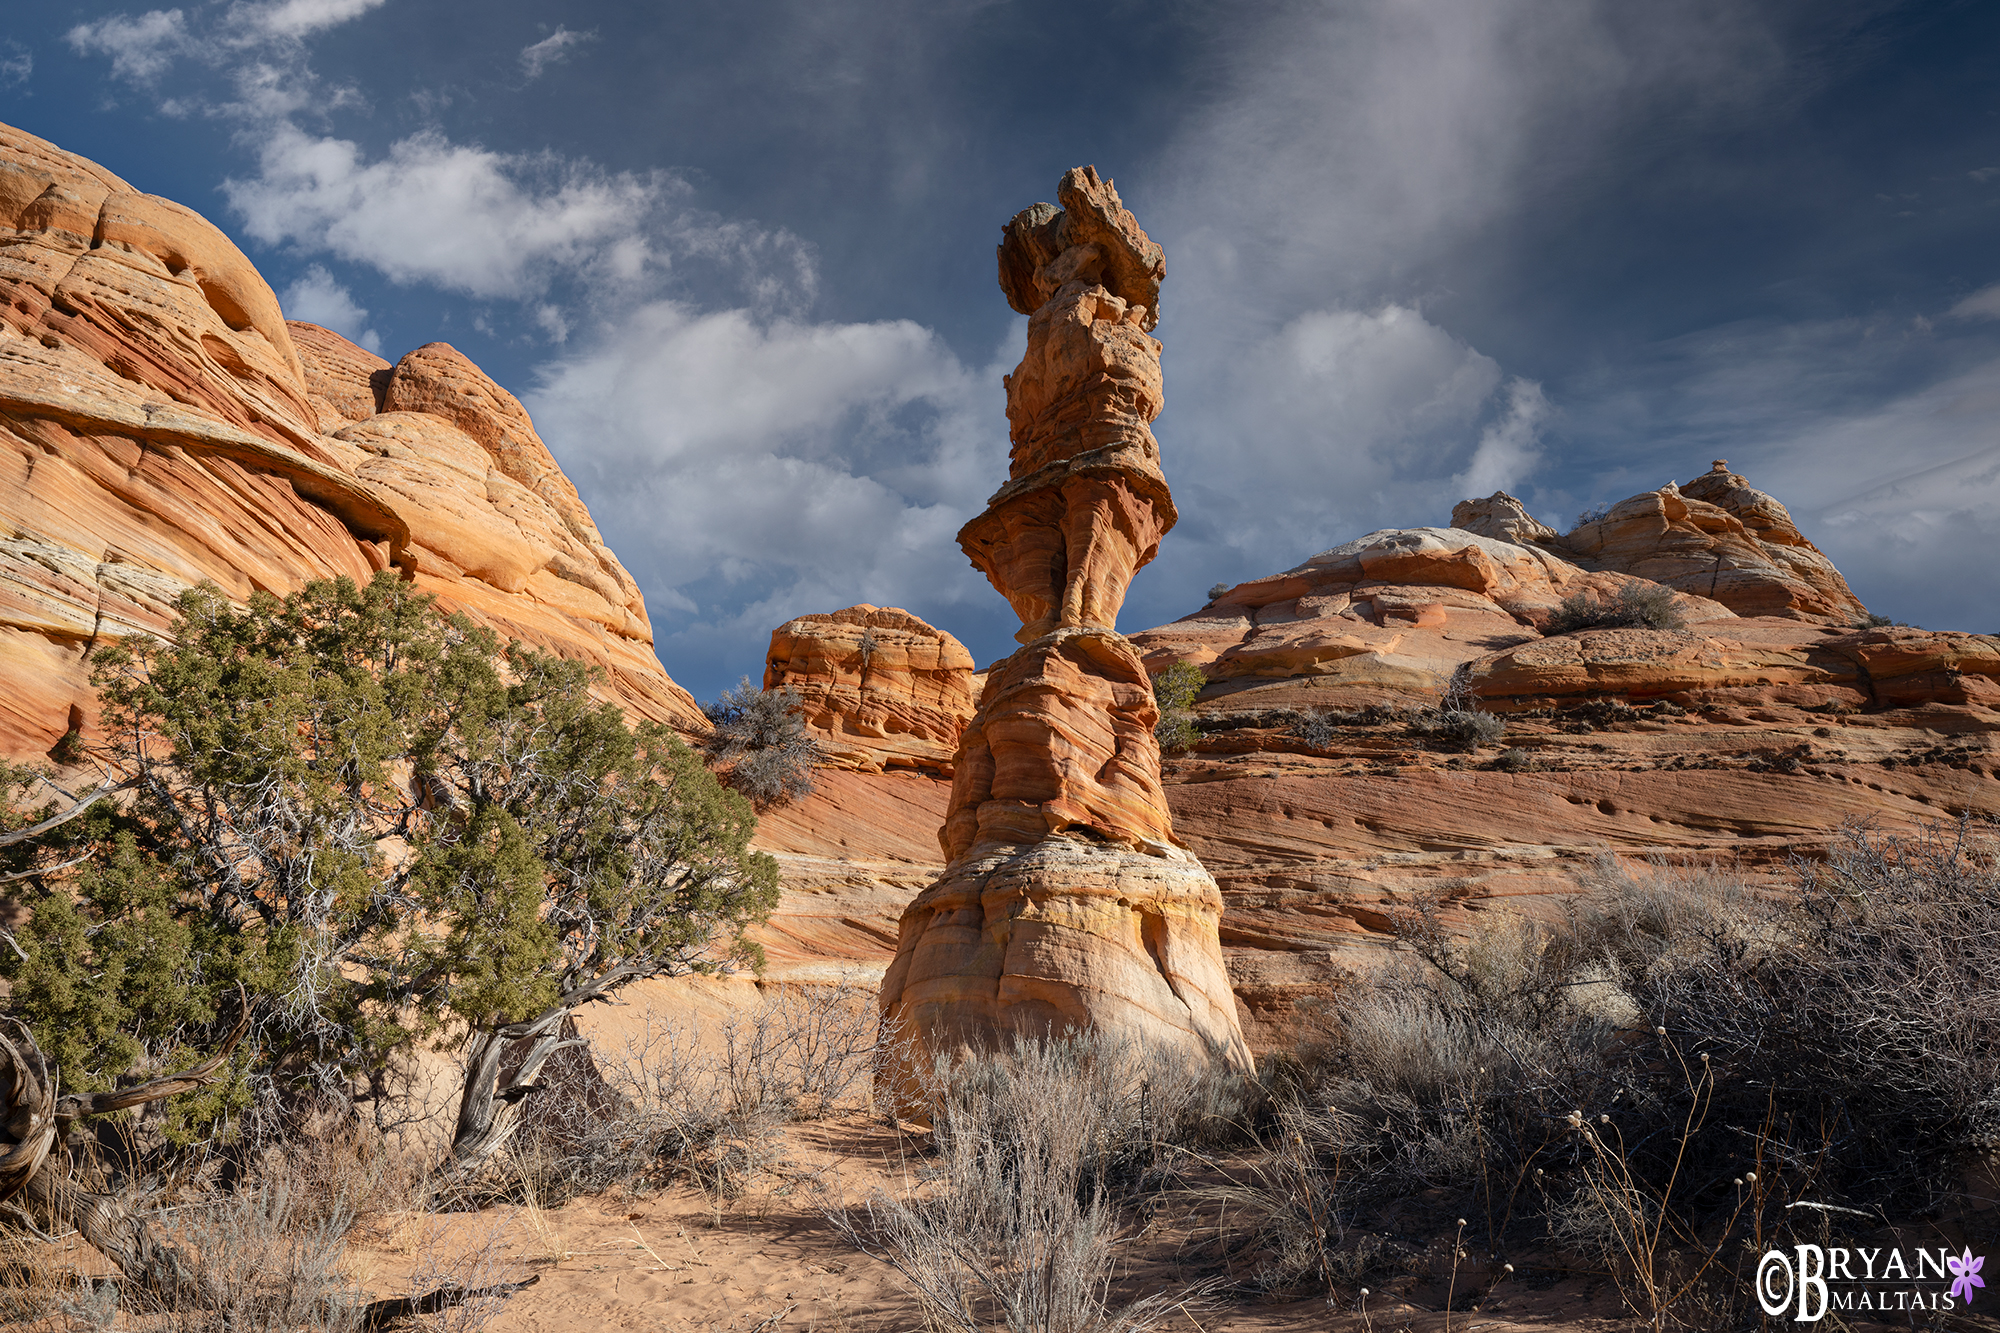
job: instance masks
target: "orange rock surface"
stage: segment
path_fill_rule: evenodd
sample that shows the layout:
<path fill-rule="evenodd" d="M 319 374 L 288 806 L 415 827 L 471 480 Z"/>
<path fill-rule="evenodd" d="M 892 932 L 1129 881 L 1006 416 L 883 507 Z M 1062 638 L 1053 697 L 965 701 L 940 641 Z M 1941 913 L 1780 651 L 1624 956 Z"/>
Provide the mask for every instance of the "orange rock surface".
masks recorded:
<path fill-rule="evenodd" d="M 692 700 L 658 665 L 638 590 L 608 550 L 516 400 L 443 343 L 417 350 L 395 367 L 324 329 L 285 322 L 272 289 L 221 231 L 182 205 L 140 193 L 104 169 L 22 132 L 0 125 L 0 667 L 12 687 L 0 702 L 0 754 L 33 758 L 95 717 L 86 656 L 95 644 L 128 633 L 165 631 L 179 592 L 206 579 L 239 600 L 260 589 L 283 593 L 313 579 L 401 568 L 442 601 L 509 636 L 605 667 L 608 693 L 632 712 L 698 731 L 707 728 Z"/>
<path fill-rule="evenodd" d="M 904 610 L 861 605 L 836 612 L 800 616 L 773 631 L 763 682 L 764 689 L 791 688 L 801 698 L 803 719 L 834 766 L 865 771 L 915 767 L 949 775 L 962 730 L 973 714 L 976 676 L 971 655 L 957 639 Z"/>
<path fill-rule="evenodd" d="M 958 859 L 982 844 L 1033 844 L 1053 834 L 1076 832 L 1092 839 L 1165 855 L 1175 841 L 1159 778 L 1159 750 L 1152 731 L 1159 717 L 1146 671 L 1126 639 L 1098 629 L 1061 630 L 1029 645 L 989 671 L 977 714 L 962 736 L 950 807 L 939 837 L 946 858 Z"/>
<path fill-rule="evenodd" d="M 879 991 L 884 1020 L 924 1043 L 989 1045 L 1006 1037 L 1092 1027 L 1179 1049 L 1191 1060 L 1249 1064 L 1217 939 L 1220 893 L 1198 860 L 1176 841 L 1160 780 L 1154 699 L 1144 665 L 1114 627 L 1132 573 L 1151 558 L 1174 517 L 1150 427 L 1162 404 L 1155 326 L 1164 257 L 1092 168 L 1076 168 L 1062 178 L 1059 209 L 1040 203 L 1009 222 L 999 252 L 1000 282 L 1014 308 L 1030 315 L 1027 355 L 1006 384 L 1012 443 L 1010 481 L 960 534 L 961 547 L 1021 616 L 1023 648 L 987 672 L 976 713 L 959 742 L 948 811 L 939 837 L 948 865 L 900 914 L 897 949 Z"/>

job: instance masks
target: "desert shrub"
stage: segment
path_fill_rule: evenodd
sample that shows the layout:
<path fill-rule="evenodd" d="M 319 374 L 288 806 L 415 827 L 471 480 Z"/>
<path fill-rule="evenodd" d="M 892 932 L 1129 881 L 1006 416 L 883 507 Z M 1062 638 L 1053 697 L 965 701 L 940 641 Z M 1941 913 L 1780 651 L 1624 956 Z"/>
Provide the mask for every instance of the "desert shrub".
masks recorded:
<path fill-rule="evenodd" d="M 1310 748 L 1322 750 L 1332 748 L 1339 738 L 1342 729 L 1352 727 L 1375 727 L 1408 721 L 1411 710 L 1387 704 L 1371 703 L 1357 709 L 1321 709 L 1302 714 L 1292 714 L 1286 733 L 1304 741 Z"/>
<path fill-rule="evenodd" d="M 1612 507 L 1608 504 L 1601 504 L 1586 509 L 1578 513 L 1576 524 L 1578 528 L 1602 522 L 1608 515 Z"/>
<path fill-rule="evenodd" d="M 1685 618 L 1674 605 L 1674 593 L 1670 588 L 1633 579 L 1621 587 L 1616 598 L 1608 603 L 1598 602 L 1585 592 L 1564 599 L 1542 630 L 1548 636 L 1605 628 L 1643 628 L 1672 630 L 1684 628 Z"/>
<path fill-rule="evenodd" d="M 1846 829 L 1823 862 L 1799 865 L 1797 897 L 1773 912 L 1762 936 L 1701 938 L 1659 959 L 1620 962 L 1621 983 L 1681 1041 L 1698 1043 L 1719 1071 L 1714 1120 L 1725 1133 L 1761 1132 L 1772 1146 L 1775 1170 L 1812 1183 L 1818 1197 L 1861 1207 L 1927 1210 L 1952 1191 L 1967 1159 L 2000 1141 L 2000 987 L 2000 935 L 1989 926 L 2000 903 L 2000 872 L 1990 834 L 1963 822 L 1903 838 Z"/>
<path fill-rule="evenodd" d="M 1495 743 L 1506 731 L 1506 720 L 1493 714 L 1465 708 L 1440 708 L 1421 712 L 1411 717 L 1406 724 L 1409 733 L 1426 738 L 1434 747 L 1442 750 L 1470 752 L 1482 745 Z"/>
<path fill-rule="evenodd" d="M 1874 1215 L 1927 1212 L 1954 1195 L 1966 1164 L 2000 1138 L 2000 995 L 1990 983 L 2000 959 L 2000 934 L 1989 927 L 2000 893 L 1993 845 L 1964 824 L 1901 840 L 1849 830 L 1822 863 L 1800 863 L 1795 893 L 1767 895 L 1713 869 L 1656 862 L 1641 871 L 1602 857 L 1560 919 L 1459 933 L 1445 926 L 1442 896 L 1421 902 L 1396 923 L 1409 963 L 1349 987 L 1278 1091 L 1282 1132 L 1262 1162 L 1257 1205 L 1244 1207 L 1271 1284 L 1335 1282 L 1361 1262 L 1356 1247 L 1389 1207 L 1425 1197 L 1470 1219 L 1468 1235 L 1492 1250 L 1543 1239 L 1614 1274 L 1631 1307 L 1660 1327 L 1697 1327 L 1749 1278 L 1736 1270 L 1751 1235 L 1770 1245 L 1810 1239 L 1824 1215 L 1788 1215 L 1782 1201 L 1801 1197 Z"/>
<path fill-rule="evenodd" d="M 12 984 L 6 1004 L 52 1055 L 64 1090 L 112 1086 L 135 1061 L 157 1068 L 193 1060 L 221 1038 L 223 1003 L 239 982 L 257 1004 L 257 1035 L 237 1053 L 236 1077 L 174 1102 L 166 1128 L 189 1140 L 247 1107 L 252 1084 L 348 1098 L 357 1080 L 380 1098 L 397 1056 L 424 1040 L 461 1043 L 467 1055 L 453 1159 L 470 1166 L 505 1139 L 512 1101 L 531 1084 L 575 1007 L 642 977 L 713 969 L 755 956 L 741 932 L 776 902 L 776 864 L 748 848 L 755 816 L 664 726 L 628 727 L 618 709 L 590 698 L 590 669 L 512 644 L 435 609 L 430 597 L 385 573 L 363 588 L 346 579 L 315 583 L 283 599 L 259 593 L 239 612 L 211 585 L 184 593 L 168 641 L 134 640 L 94 655 L 110 750 L 134 797 L 104 828 L 96 857 L 65 884 L 43 883 L 0 966 Z"/>
<path fill-rule="evenodd" d="M 1152 678 L 1152 687 L 1159 714 L 1154 730 L 1155 737 L 1163 752 L 1183 751 L 1192 747 L 1199 738 L 1192 709 L 1194 701 L 1208 681 L 1198 665 L 1177 661 Z"/>
<path fill-rule="evenodd" d="M 1217 583 L 1208 590 L 1207 601 L 1211 604 L 1219 600 L 1231 590 L 1232 585 L 1224 583 Z"/>
<path fill-rule="evenodd" d="M 1015 1042 L 1000 1053 L 939 1055 L 926 1076 L 938 1153 L 933 1187 L 919 1190 L 913 1181 L 899 1196 L 877 1190 L 859 1209 L 829 1204 L 824 1211 L 836 1231 L 853 1246 L 892 1265 L 916 1294 L 930 1327 L 982 1333 L 998 1325 L 1016 1333 L 1123 1333 L 1157 1327 L 1202 1292 L 1199 1286 L 1160 1291 L 1135 1299 L 1116 1294 L 1117 1249 L 1133 1228 L 1120 1211 L 1119 1182 L 1173 1139 L 1211 1131 L 1217 1118 L 1228 1121 L 1234 1081 L 1193 1071 L 1189 1061 L 1155 1056 L 1142 1048 L 1100 1036 L 1074 1034 Z"/>
<path fill-rule="evenodd" d="M 1536 768 L 1536 759 L 1530 751 L 1517 747 L 1509 747 L 1494 762 L 1494 767 L 1499 770 L 1512 773 L 1531 772 Z"/>
<path fill-rule="evenodd" d="M 800 714 L 802 703 L 796 691 L 789 687 L 760 691 L 747 678 L 702 708 L 714 727 L 706 749 L 711 762 L 723 773 L 730 786 L 764 808 L 808 796 L 813 788 L 812 769 L 824 759 L 822 748 L 810 734 Z M 864 640 L 864 651 L 872 648 L 872 637 Z"/>

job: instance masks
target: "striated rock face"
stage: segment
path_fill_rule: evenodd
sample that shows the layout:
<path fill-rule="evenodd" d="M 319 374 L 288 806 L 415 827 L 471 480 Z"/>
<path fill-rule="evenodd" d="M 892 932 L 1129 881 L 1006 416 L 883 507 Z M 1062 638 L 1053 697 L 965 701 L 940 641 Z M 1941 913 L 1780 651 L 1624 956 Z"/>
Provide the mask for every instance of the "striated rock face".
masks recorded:
<path fill-rule="evenodd" d="M 1388 914 L 1422 895 L 1443 895 L 1447 919 L 1474 931 L 1488 910 L 1538 914 L 1586 888 L 1599 856 L 1705 862 L 1774 886 L 1788 882 L 1790 857 L 1818 854 L 1848 821 L 1895 833 L 1963 814 L 2000 818 L 2000 640 L 1981 635 L 1851 627 L 1839 573 L 1752 555 L 1748 524 L 1706 500 L 1685 502 L 1742 556 L 1735 581 L 1715 579 L 1716 598 L 1682 592 L 1683 630 L 1605 629 L 1545 637 L 1537 629 L 1556 600 L 1583 590 L 1612 595 L 1629 572 L 1577 555 L 1503 494 L 1457 507 L 1458 529 L 1387 530 L 1338 547 L 1285 574 L 1245 583 L 1187 619 L 1133 636 L 1153 672 L 1178 659 L 1199 663 L 1212 680 L 1196 707 L 1202 740 L 1162 773 L 1175 828 L 1216 876 L 1225 902 L 1221 933 L 1232 982 L 1253 1043 L 1281 1041 L 1300 1005 L 1329 996 L 1391 943 Z M 1452 678 L 1508 726 L 1496 745 L 1454 752 L 1410 724 L 1411 710 L 1434 704 Z M 1658 552 L 1673 542 L 1671 487 L 1613 509 L 1659 517 L 1650 556 L 1633 560 L 1685 589 Z M 1781 532 L 1782 507 L 1723 472 L 1701 489 L 1728 492 L 1768 532 Z M 1299 722 L 1320 718 L 1310 742 Z"/>
<path fill-rule="evenodd" d="M 1681 488 L 1671 484 L 1630 498 L 1561 537 L 1529 516 L 1518 500 L 1502 492 L 1483 500 L 1463 501 L 1453 509 L 1453 526 L 1498 539 L 1545 548 L 1590 570 L 1628 574 L 1716 601 L 1742 616 L 1769 616 L 1851 626 L 1866 611 L 1832 563 L 1800 533 L 1784 506 L 1717 460 L 1709 471 Z"/>
<path fill-rule="evenodd" d="M 1153 673 L 1178 660 L 1198 664 L 1213 683 L 1204 698 L 1283 680 L 1302 701 L 1338 687 L 1355 700 L 1425 702 L 1433 699 L 1459 666 L 1502 646 L 1541 639 L 1538 628 L 1565 597 L 1584 592 L 1608 601 L 1629 579 L 1620 575 L 1592 573 L 1545 550 L 1453 529 L 1419 528 L 1381 530 L 1328 551 L 1283 574 L 1240 584 L 1189 618 L 1132 637 Z M 1690 623 L 1734 621 L 1732 611 L 1702 597 L 1680 595 L 1675 605 Z"/>
<path fill-rule="evenodd" d="M 0 126 L 0 667 L 12 687 L 0 702 L 0 754 L 38 757 L 71 729 L 89 730 L 94 714 L 86 657 L 95 643 L 129 633 L 164 631 L 179 591 L 207 579 L 237 599 L 342 574 L 361 581 L 391 566 L 502 634 L 604 666 L 610 695 L 632 712 L 698 731 L 707 726 L 692 701 L 659 667 L 639 593 L 607 548 L 518 403 L 451 348 L 433 343 L 393 366 L 326 330 L 285 321 L 269 285 L 220 230 L 181 205 L 140 193 L 104 169 L 17 130 Z"/>
<path fill-rule="evenodd" d="M 1131 644 L 1113 632 L 1070 628 L 1035 641 L 989 671 L 978 714 L 962 736 L 950 807 L 939 841 L 947 858 L 962 858 L 983 842 L 1035 843 L 1051 835 L 1071 833 L 1158 855 L 1168 855 L 1175 842 L 1159 779 L 1159 750 L 1152 731 L 1159 718 L 1148 676 Z"/>
<path fill-rule="evenodd" d="M 974 662 L 959 640 L 903 610 L 862 605 L 835 612 L 800 616 L 773 631 L 763 682 L 764 689 L 790 687 L 803 702 L 802 716 L 834 765 L 870 773 L 890 768 L 918 768 L 950 775 L 961 732 L 973 713 Z"/>
<path fill-rule="evenodd" d="M 990 1045 L 1012 1035 L 1090 1026 L 1180 1048 L 1193 1060 L 1249 1064 L 1217 939 L 1221 895 L 1201 863 L 1177 841 L 1162 789 L 1151 683 L 1135 649 L 1114 628 L 1132 572 L 1151 559 L 1174 517 L 1149 425 L 1160 411 L 1159 345 L 1151 338 L 1165 258 L 1092 168 L 1074 169 L 1062 179 L 1060 210 L 1041 203 L 1010 222 L 999 252 L 1000 281 L 1015 309 L 1030 315 L 1028 352 L 1007 385 L 1012 447 L 1010 481 L 960 534 L 961 546 L 1021 616 L 1023 649 L 987 672 L 977 711 L 960 741 L 941 844 L 949 864 L 900 914 L 897 949 L 879 992 L 884 1019 L 924 1043 Z"/>

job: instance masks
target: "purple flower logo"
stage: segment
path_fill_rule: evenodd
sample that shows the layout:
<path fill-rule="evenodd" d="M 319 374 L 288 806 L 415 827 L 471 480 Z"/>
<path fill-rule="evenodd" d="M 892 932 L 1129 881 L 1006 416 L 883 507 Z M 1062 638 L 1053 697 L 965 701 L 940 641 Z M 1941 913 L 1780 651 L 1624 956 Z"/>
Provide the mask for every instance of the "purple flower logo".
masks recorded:
<path fill-rule="evenodd" d="M 1947 1265 L 1954 1278 L 1949 1294 L 1955 1298 L 1962 1298 L 1969 1303 L 1973 1297 L 1973 1288 L 1985 1286 L 1983 1278 L 1979 1276 L 1985 1257 L 1974 1257 L 1968 1246 L 1962 1257 L 1947 1257 Z"/>

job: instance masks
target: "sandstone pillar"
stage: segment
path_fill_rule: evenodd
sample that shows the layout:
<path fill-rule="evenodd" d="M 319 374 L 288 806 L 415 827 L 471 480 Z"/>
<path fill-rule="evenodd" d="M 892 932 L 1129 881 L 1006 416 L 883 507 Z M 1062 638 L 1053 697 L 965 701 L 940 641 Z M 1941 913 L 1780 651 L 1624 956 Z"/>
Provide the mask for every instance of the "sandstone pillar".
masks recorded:
<path fill-rule="evenodd" d="M 1021 650 L 991 670 L 955 758 L 953 796 L 940 838 L 949 866 L 901 915 L 898 951 L 880 991 L 883 1017 L 921 1044 L 992 1046 L 1008 1037 L 1091 1027 L 1181 1049 L 1197 1060 L 1238 1068 L 1250 1067 L 1217 937 L 1222 898 L 1213 878 L 1176 838 L 1161 785 L 1154 698 L 1139 656 L 1114 627 L 1128 584 L 1176 519 L 1150 426 L 1162 407 L 1157 315 L 1164 256 L 1092 167 L 1071 169 L 1059 185 L 1060 207 L 1038 203 L 1007 224 L 999 251 L 1000 283 L 1014 309 L 1030 316 L 1027 354 L 1007 381 L 1011 477 L 958 536 L 962 549 L 1022 618 Z"/>

